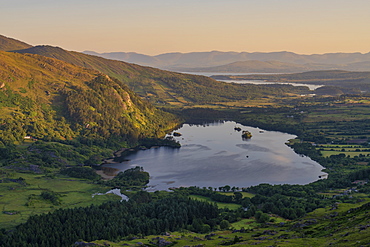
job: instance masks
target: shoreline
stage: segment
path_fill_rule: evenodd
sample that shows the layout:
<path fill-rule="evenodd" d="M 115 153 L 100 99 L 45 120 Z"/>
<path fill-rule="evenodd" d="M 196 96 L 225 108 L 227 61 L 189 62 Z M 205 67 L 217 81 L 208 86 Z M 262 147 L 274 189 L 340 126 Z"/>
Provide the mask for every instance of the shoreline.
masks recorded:
<path fill-rule="evenodd" d="M 103 159 L 101 163 L 95 166 L 95 172 L 99 175 L 105 180 L 110 180 L 114 178 L 117 174 L 117 169 L 106 167 L 103 165 L 112 164 L 117 164 L 122 162 L 126 160 L 125 157 L 132 152 L 136 152 L 140 150 L 145 150 L 153 148 L 165 147 L 180 148 L 181 146 L 180 144 L 171 138 L 166 138 L 164 139 L 148 140 L 134 147 L 130 148 L 121 148 L 113 153 L 113 156 Z"/>

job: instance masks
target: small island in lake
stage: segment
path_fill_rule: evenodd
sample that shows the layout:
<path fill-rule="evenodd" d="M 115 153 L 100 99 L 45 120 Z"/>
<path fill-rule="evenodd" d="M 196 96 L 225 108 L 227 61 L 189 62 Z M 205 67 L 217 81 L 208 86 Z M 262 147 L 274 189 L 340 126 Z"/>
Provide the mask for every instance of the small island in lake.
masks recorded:
<path fill-rule="evenodd" d="M 241 131 L 241 128 L 240 127 L 236 127 L 233 129 L 239 132 Z"/>
<path fill-rule="evenodd" d="M 246 130 L 245 129 L 242 133 L 242 138 L 245 139 L 251 139 L 252 137 L 252 136 L 251 132 L 250 132 Z"/>

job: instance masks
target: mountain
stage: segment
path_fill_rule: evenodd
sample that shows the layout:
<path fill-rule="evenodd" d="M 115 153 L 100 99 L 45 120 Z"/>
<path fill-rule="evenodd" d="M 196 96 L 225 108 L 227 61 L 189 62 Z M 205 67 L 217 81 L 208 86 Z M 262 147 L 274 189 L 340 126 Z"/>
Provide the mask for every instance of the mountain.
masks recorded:
<path fill-rule="evenodd" d="M 15 50 L 26 49 L 32 47 L 32 46 L 23 42 L 7 37 L 0 35 L 0 50 L 3 51 L 10 51 Z"/>
<path fill-rule="evenodd" d="M 103 73 L 116 78 L 125 83 L 142 97 L 153 103 L 171 105 L 182 105 L 198 103 L 199 104 L 240 100 L 250 97 L 261 97 L 266 94 L 274 95 L 285 92 L 288 88 L 280 91 L 273 88 L 254 85 L 237 85 L 219 82 L 208 77 L 166 71 L 149 67 L 145 67 L 120 61 L 106 59 L 101 57 L 89 55 L 81 53 L 68 51 L 58 47 L 46 46 L 36 46 L 32 48 L 16 51 L 18 53 L 27 54 L 37 54 L 62 60 L 75 65 L 97 70 Z M 292 92 L 295 90 L 302 90 L 289 88 Z"/>
<path fill-rule="evenodd" d="M 313 71 L 338 70 L 355 71 L 370 71 L 370 61 L 360 62 L 345 64 L 334 64 L 316 63 L 298 64 L 275 61 L 267 61 L 250 60 L 246 61 L 239 61 L 224 65 L 212 67 L 198 68 L 187 68 L 185 72 L 198 72 L 231 73 L 293 73 Z"/>
<path fill-rule="evenodd" d="M 130 53 L 122 53 L 118 52 L 112 53 L 101 53 L 103 54 L 88 52 L 88 53 L 107 58 L 112 58 L 123 61 L 149 66 L 177 71 L 194 71 L 194 68 L 201 68 L 221 66 L 236 62 L 251 61 L 258 61 L 267 62 L 272 61 L 300 65 L 314 64 L 317 69 L 322 70 L 330 68 L 337 69 L 366 70 L 370 70 L 370 67 L 364 66 L 364 64 L 356 64 L 364 62 L 368 63 L 370 60 L 370 53 L 360 54 L 362 53 L 334 53 L 320 54 L 304 55 L 291 52 L 281 51 L 283 52 L 228 52 L 212 51 L 210 52 L 173 53 L 167 53 L 154 56 L 150 56 L 141 54 L 137 54 L 137 56 L 129 56 Z M 304 66 L 308 69 L 304 71 L 311 70 L 311 66 Z M 263 67 L 261 68 L 253 66 L 259 70 L 263 70 Z M 331 65 L 328 67 L 325 65 Z M 212 72 L 216 71 L 208 71 Z"/>
<path fill-rule="evenodd" d="M 127 52 L 129 53 L 123 52 L 102 53 L 98 53 L 91 51 L 84 51 L 83 53 L 90 55 L 103 57 L 103 58 L 116 60 L 123 61 L 130 63 L 134 63 L 145 66 L 159 67 L 163 66 L 162 61 L 154 57 L 147 55 L 137 53 L 133 52 Z"/>
<path fill-rule="evenodd" d="M 308 71 L 319 70 L 338 69 L 334 66 L 325 64 L 300 64 L 288 63 L 276 61 L 267 61 L 249 60 L 247 61 L 241 61 L 219 66 L 202 68 L 190 68 L 186 70 L 189 72 L 204 72 L 227 73 L 291 73 Z"/>
<path fill-rule="evenodd" d="M 370 71 L 370 61 L 363 61 L 365 62 L 361 62 L 351 63 L 347 64 L 343 69 L 345 70 L 352 71 Z"/>
<path fill-rule="evenodd" d="M 153 137 L 163 135 L 165 130 L 175 125 L 179 122 L 170 114 L 160 111 L 136 95 L 123 83 L 98 71 L 77 66 L 52 58 L 31 54 L 22 54 L 7 52 L 0 52 L 0 105 L 1 109 L 0 118 L 0 144 L 15 143 L 22 141 L 25 136 L 31 136 L 38 139 L 51 140 L 65 140 L 81 136 L 95 139 L 120 138 L 125 141 L 135 140 L 139 137 Z"/>

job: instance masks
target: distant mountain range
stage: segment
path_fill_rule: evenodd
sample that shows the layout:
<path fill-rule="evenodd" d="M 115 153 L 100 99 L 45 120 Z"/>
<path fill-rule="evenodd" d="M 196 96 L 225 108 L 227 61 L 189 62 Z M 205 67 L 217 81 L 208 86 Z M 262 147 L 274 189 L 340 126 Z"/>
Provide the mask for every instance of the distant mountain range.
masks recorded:
<path fill-rule="evenodd" d="M 152 56 L 130 52 L 129 53 L 123 52 L 99 53 L 91 51 L 85 51 L 82 53 L 103 57 L 109 59 L 114 59 L 127 62 L 164 69 L 176 71 L 201 72 L 224 72 L 247 73 L 280 73 L 299 72 L 315 70 L 341 69 L 355 71 L 366 71 L 370 70 L 370 53 L 363 54 L 361 53 L 331 53 L 323 54 L 303 55 L 285 51 L 281 52 L 267 52 L 269 53 L 255 52 L 251 53 L 247 52 L 222 52 L 218 51 L 204 52 L 180 53 L 169 53 Z"/>
<path fill-rule="evenodd" d="M 239 85 L 220 82 L 208 77 L 172 72 L 111 59 L 107 59 L 99 56 L 64 50 L 62 48 L 45 45 L 33 46 L 17 40 L 0 36 L 0 50 L 23 54 L 35 54 L 60 60 L 78 66 L 98 71 L 124 83 L 142 98 L 160 106 L 167 105 L 174 105 L 201 104 L 213 102 L 225 102 L 239 100 L 247 97 L 261 97 L 265 94 L 273 95 L 283 93 L 287 90 L 291 93 L 296 90 L 301 90 L 296 88 L 281 88 L 278 93 L 273 86 L 260 86 L 249 84 Z M 140 59 L 145 62 L 166 61 L 173 64 L 188 64 L 193 66 L 206 63 L 213 64 L 228 60 L 229 62 L 233 57 L 248 56 L 260 56 L 261 59 L 272 54 L 275 58 L 287 56 L 296 57 L 301 55 L 286 52 L 274 53 L 246 53 L 224 52 L 206 52 L 204 53 L 193 53 L 183 54 L 179 53 L 165 54 L 152 57 L 134 53 L 125 53 L 128 60 Z M 305 56 L 306 60 L 318 56 L 327 63 L 294 64 L 285 62 L 252 60 L 241 62 L 235 62 L 230 64 L 202 70 L 202 68 L 194 68 L 194 71 L 210 71 L 214 72 L 223 71 L 233 72 L 238 71 L 247 71 L 246 73 L 262 72 L 287 73 L 309 70 L 331 69 L 332 65 L 328 63 L 330 55 L 317 55 Z M 351 54 L 331 54 L 335 57 L 350 61 Z M 357 60 L 366 59 L 367 54 L 356 53 Z M 352 64 L 361 64 L 365 65 L 370 63 L 361 61 Z M 330 85 L 337 86 L 338 81 L 331 81 Z M 121 53 L 117 53 L 115 58 L 117 59 Z M 339 74 L 334 71 L 330 74 Z M 355 77 L 360 77 L 359 73 Z"/>
<path fill-rule="evenodd" d="M 145 100 L 160 106 L 169 105 L 178 105 L 199 104 L 219 102 L 226 102 L 245 99 L 249 97 L 261 97 L 266 94 L 272 95 L 288 93 L 302 93 L 307 89 L 296 88 L 292 88 L 285 85 L 266 86 L 231 84 L 217 81 L 208 77 L 189 74 L 184 74 L 147 67 L 121 61 L 113 60 L 91 55 L 65 50 L 61 48 L 47 45 L 34 46 L 2 36 L 0 39 L 5 41 L 0 43 L 0 50 L 9 50 L 12 52 L 5 52 L 6 55 L 17 53 L 28 57 L 32 54 L 59 60 L 72 65 L 85 68 L 89 70 L 95 70 L 91 73 L 103 73 L 111 78 L 115 78 L 127 85 L 132 90 Z M 30 75 L 25 81 L 22 78 L 22 84 L 26 83 L 33 80 Z M 0 72 L 0 86 L 3 80 L 6 86 L 10 86 L 6 82 L 7 78 L 1 78 Z M 30 66 L 37 67 L 38 62 L 33 61 Z M 44 91 L 53 92 L 47 86 Z M 281 89 L 279 91 L 275 90 L 277 86 Z M 21 46 L 26 49 L 17 49 Z M 12 89 L 17 91 L 24 89 Z M 64 81 L 61 76 L 60 81 Z M 71 80 L 66 78 L 65 81 Z M 16 78 L 17 81 L 21 79 Z"/>

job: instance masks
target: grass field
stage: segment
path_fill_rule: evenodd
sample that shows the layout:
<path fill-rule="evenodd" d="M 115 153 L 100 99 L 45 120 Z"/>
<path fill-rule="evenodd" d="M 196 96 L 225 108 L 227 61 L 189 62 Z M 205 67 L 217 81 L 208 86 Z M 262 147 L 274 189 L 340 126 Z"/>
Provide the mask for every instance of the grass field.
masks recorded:
<path fill-rule="evenodd" d="M 111 194 L 100 196 L 96 196 L 92 199 L 92 194 L 97 193 L 106 193 L 110 188 L 105 187 L 82 180 L 73 178 L 61 177 L 50 178 L 43 175 L 24 173 L 20 173 L 2 170 L 8 172 L 0 175 L 0 225 L 4 228 L 13 227 L 24 222 L 32 215 L 46 213 L 61 208 L 67 208 L 88 206 L 92 204 L 100 204 L 109 200 L 121 200 L 118 196 Z M 44 191 L 52 191 L 60 194 L 61 205 L 54 205 L 49 201 L 43 200 L 40 195 Z M 9 181 L 6 179 L 17 179 L 21 176 L 26 184 Z"/>
<path fill-rule="evenodd" d="M 370 152 L 364 152 L 344 151 L 345 152 L 341 151 L 321 151 L 322 156 L 325 157 L 330 157 L 332 155 L 345 154 L 345 155 L 350 157 L 352 158 L 356 156 L 364 155 L 366 156 L 370 156 Z"/>
<path fill-rule="evenodd" d="M 246 197 L 250 198 L 254 197 L 254 194 L 246 192 L 239 192 L 242 193 L 244 199 Z M 220 192 L 218 193 L 223 194 L 229 196 L 235 195 L 234 194 L 234 192 Z"/>
<path fill-rule="evenodd" d="M 370 156 L 370 148 L 364 148 L 363 146 L 357 145 L 331 145 L 327 144 L 329 145 L 321 145 L 317 147 L 320 151 L 323 157 L 328 157 L 332 155 L 344 154 L 352 158 L 356 156 L 360 156 L 361 155 L 366 156 Z"/>

